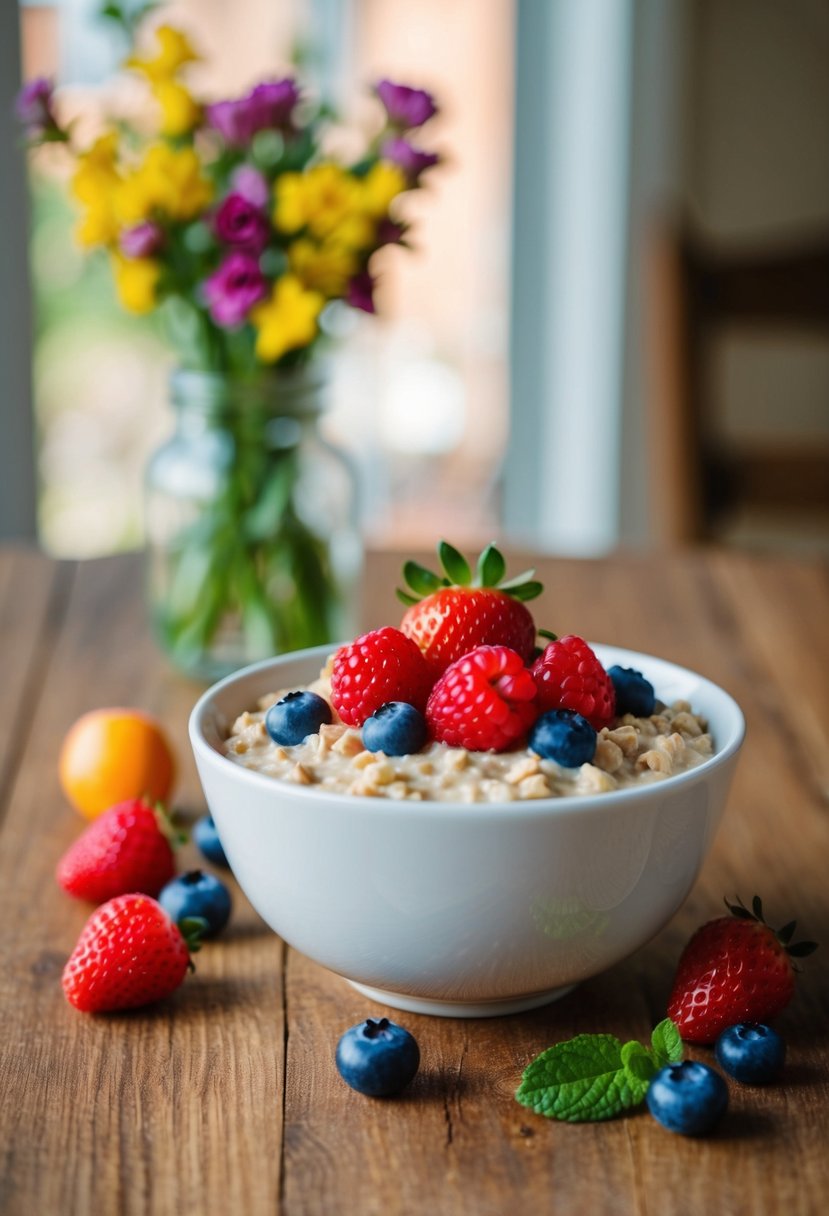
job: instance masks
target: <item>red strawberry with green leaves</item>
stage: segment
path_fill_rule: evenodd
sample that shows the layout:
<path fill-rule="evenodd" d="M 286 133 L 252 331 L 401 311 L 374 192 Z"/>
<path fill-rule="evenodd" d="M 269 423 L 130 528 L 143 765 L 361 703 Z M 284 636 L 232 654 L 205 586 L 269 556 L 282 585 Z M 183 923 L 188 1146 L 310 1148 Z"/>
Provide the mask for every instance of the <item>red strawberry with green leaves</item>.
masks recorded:
<path fill-rule="evenodd" d="M 400 625 L 401 630 L 416 643 L 426 658 L 436 679 L 452 663 L 482 645 L 506 645 L 527 661 L 533 652 L 537 630 L 532 616 L 524 603 L 542 593 L 542 584 L 532 579 L 534 571 L 529 570 L 504 582 L 505 559 L 494 545 L 490 545 L 480 554 L 474 574 L 465 557 L 444 540 L 437 546 L 443 574 L 439 575 L 412 561 L 405 562 L 403 570 L 405 580 L 412 592 L 397 590 L 398 598 L 408 606 Z"/>
<path fill-rule="evenodd" d="M 750 912 L 739 899 L 733 906 L 725 902 L 731 915 L 710 921 L 697 930 L 686 946 L 680 958 L 667 1011 L 685 1041 L 704 1044 L 713 1043 L 723 1030 L 744 1021 L 766 1023 L 776 1016 L 792 1000 L 795 984 L 793 958 L 805 957 L 817 948 L 814 942 L 791 943 L 797 923 L 793 920 L 778 931 L 771 929 L 763 919 L 761 899 L 755 895 Z"/>
<path fill-rule="evenodd" d="M 143 1006 L 167 997 L 180 986 L 191 963 L 191 954 L 197 950 L 207 923 L 199 918 L 185 919 L 177 926 L 154 898 L 141 894 L 122 895 L 103 904 L 89 918 L 63 971 L 62 984 L 67 1001 L 83 1012 L 102 1012 Z"/>
<path fill-rule="evenodd" d="M 426 706 L 426 721 L 433 739 L 451 746 L 477 751 L 502 751 L 518 744 L 538 715 L 535 683 L 521 656 L 507 646 L 480 646 L 452 663 L 435 684 Z"/>
<path fill-rule="evenodd" d="M 175 857 L 166 831 L 169 827 L 160 807 L 155 807 L 141 799 L 132 799 L 114 805 L 92 822 L 68 849 L 57 864 L 56 877 L 59 885 L 72 896 L 98 904 L 122 894 L 136 892 L 155 896 L 175 874 Z"/>

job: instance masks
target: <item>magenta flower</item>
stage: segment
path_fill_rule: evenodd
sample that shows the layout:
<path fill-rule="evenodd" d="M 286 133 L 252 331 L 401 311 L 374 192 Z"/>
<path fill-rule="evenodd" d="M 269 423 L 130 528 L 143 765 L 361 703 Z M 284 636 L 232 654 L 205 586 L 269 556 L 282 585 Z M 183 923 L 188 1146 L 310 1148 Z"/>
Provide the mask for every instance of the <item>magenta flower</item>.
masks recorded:
<path fill-rule="evenodd" d="M 348 304 L 367 313 L 374 314 L 376 310 L 373 294 L 375 281 L 369 272 L 365 270 L 357 274 L 350 279 L 346 290 L 345 299 Z"/>
<path fill-rule="evenodd" d="M 257 255 L 263 250 L 268 240 L 269 228 L 265 214 L 242 195 L 234 192 L 227 195 L 214 214 L 213 225 L 216 236 L 223 243 Z"/>
<path fill-rule="evenodd" d="M 409 130 L 421 126 L 437 113 L 437 107 L 433 98 L 427 91 L 395 83 L 385 79 L 377 84 L 375 92 L 385 108 L 390 125 L 402 131 Z"/>
<path fill-rule="evenodd" d="M 263 210 L 267 205 L 269 198 L 269 186 L 263 175 L 251 165 L 245 163 L 237 167 L 230 176 L 232 191 L 246 200 L 253 206 Z"/>
<path fill-rule="evenodd" d="M 237 251 L 229 254 L 214 273 L 203 282 L 202 289 L 212 319 L 220 327 L 226 329 L 237 329 L 244 323 L 251 308 L 267 294 L 266 282 L 259 267 L 257 258 L 249 253 Z"/>
<path fill-rule="evenodd" d="M 218 132 L 229 146 L 240 148 L 247 147 L 255 134 L 262 130 L 275 129 L 287 131 L 291 129 L 292 112 L 299 98 L 299 89 L 294 80 L 287 78 L 279 81 L 265 82 L 256 86 L 251 92 L 239 99 L 218 101 L 209 105 L 204 109 L 208 125 Z"/>
<path fill-rule="evenodd" d="M 377 227 L 375 235 L 375 240 L 377 247 L 393 244 L 401 244 L 407 230 L 407 225 L 393 220 L 389 216 L 382 218 Z"/>
<path fill-rule="evenodd" d="M 417 148 L 402 136 L 394 136 L 383 143 L 381 150 L 381 157 L 398 165 L 402 170 L 411 184 L 415 183 L 422 172 L 438 163 L 440 158 L 436 153 L 428 153 Z"/>
<path fill-rule="evenodd" d="M 142 258 L 152 256 L 162 246 L 164 239 L 164 233 L 157 224 L 147 221 L 125 230 L 119 235 L 119 243 L 122 253 L 129 258 Z"/>
<path fill-rule="evenodd" d="M 48 132 L 57 132 L 59 128 L 52 109 L 54 86 L 47 77 L 37 77 L 25 84 L 20 90 L 15 100 L 15 111 L 17 118 L 25 128 L 28 135 L 34 139 Z"/>

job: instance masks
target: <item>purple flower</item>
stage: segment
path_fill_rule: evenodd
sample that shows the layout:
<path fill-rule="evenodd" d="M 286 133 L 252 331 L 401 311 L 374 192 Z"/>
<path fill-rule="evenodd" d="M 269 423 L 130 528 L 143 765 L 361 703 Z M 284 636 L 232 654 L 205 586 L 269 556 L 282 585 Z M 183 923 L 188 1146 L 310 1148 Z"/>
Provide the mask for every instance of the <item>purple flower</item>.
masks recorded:
<path fill-rule="evenodd" d="M 393 220 L 389 217 L 384 217 L 379 223 L 376 230 L 375 239 L 377 247 L 393 244 L 400 244 L 407 230 L 407 225 Z"/>
<path fill-rule="evenodd" d="M 163 243 L 164 237 L 163 231 L 157 224 L 150 222 L 144 222 L 121 232 L 119 239 L 120 249 L 124 255 L 130 258 L 140 258 L 149 257 L 157 251 Z"/>
<path fill-rule="evenodd" d="M 214 214 L 213 223 L 215 234 L 221 242 L 257 255 L 262 251 L 268 241 L 269 227 L 265 214 L 242 195 L 234 192 L 226 196 Z"/>
<path fill-rule="evenodd" d="M 367 313 L 374 314 L 376 310 L 373 294 L 375 282 L 370 273 L 366 270 L 357 274 L 350 279 L 346 290 L 345 299 L 348 304 Z"/>
<path fill-rule="evenodd" d="M 379 82 L 376 87 L 376 94 L 386 109 L 389 123 L 400 130 L 405 131 L 421 126 L 437 113 L 437 107 L 432 96 L 426 91 L 395 83 L 385 79 Z"/>
<path fill-rule="evenodd" d="M 269 186 L 263 175 L 250 164 L 242 164 L 235 169 L 231 176 L 231 183 L 232 191 L 248 201 L 251 205 L 260 209 L 265 209 L 269 199 Z"/>
<path fill-rule="evenodd" d="M 35 137 L 50 129 L 57 130 L 57 123 L 52 108 L 54 86 L 47 77 L 37 77 L 25 84 L 20 90 L 15 100 L 15 112 L 18 119 L 26 129 L 28 134 Z"/>
<path fill-rule="evenodd" d="M 292 113 L 299 98 L 299 89 L 294 80 L 287 78 L 279 81 L 264 82 L 239 99 L 219 101 L 206 106 L 205 113 L 208 125 L 218 132 L 229 146 L 241 148 L 247 147 L 255 134 L 261 130 L 272 129 L 290 130 Z"/>
<path fill-rule="evenodd" d="M 394 136 L 383 143 L 381 150 L 381 157 L 398 165 L 404 172 L 409 182 L 413 183 L 417 181 L 422 172 L 438 163 L 440 157 L 435 153 L 428 153 L 417 148 L 406 139 L 401 136 Z"/>
<path fill-rule="evenodd" d="M 223 329 L 234 329 L 240 327 L 245 321 L 250 309 L 266 295 L 266 284 L 256 258 L 249 253 L 237 251 L 229 254 L 214 273 L 204 281 L 202 289 L 213 321 Z"/>

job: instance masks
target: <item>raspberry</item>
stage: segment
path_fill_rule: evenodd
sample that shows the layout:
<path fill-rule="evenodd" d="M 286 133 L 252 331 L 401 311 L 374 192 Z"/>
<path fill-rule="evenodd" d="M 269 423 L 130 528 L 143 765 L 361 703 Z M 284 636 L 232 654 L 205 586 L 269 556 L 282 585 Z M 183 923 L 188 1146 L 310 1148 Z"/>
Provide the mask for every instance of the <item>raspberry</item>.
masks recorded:
<path fill-rule="evenodd" d="M 505 646 L 481 646 L 454 662 L 435 684 L 426 706 L 427 723 L 434 738 L 449 745 L 477 751 L 502 751 L 517 743 L 534 721 L 538 712 L 535 702 L 536 688 L 530 672 L 517 652 Z"/>
<path fill-rule="evenodd" d="M 391 701 L 404 701 L 423 711 L 432 685 L 432 675 L 428 664 L 417 645 L 399 630 L 392 627 L 384 627 L 363 635 L 340 649 L 335 655 L 331 680 L 331 700 L 342 721 L 349 725 L 360 726 L 383 705 Z"/>
<path fill-rule="evenodd" d="M 583 716 L 598 731 L 613 718 L 615 711 L 615 694 L 612 681 L 592 650 L 584 640 L 574 635 L 568 635 L 549 644 L 533 665 L 532 674 L 538 689 L 539 711 L 563 708 L 575 711 Z"/>

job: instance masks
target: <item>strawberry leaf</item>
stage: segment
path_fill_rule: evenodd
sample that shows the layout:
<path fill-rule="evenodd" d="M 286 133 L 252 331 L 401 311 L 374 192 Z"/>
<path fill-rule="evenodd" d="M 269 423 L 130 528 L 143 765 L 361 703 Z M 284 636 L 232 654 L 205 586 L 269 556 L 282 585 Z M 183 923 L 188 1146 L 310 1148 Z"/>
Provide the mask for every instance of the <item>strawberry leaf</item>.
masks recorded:
<path fill-rule="evenodd" d="M 482 587 L 497 587 L 506 572 L 506 563 L 503 556 L 494 544 L 490 544 L 481 552 L 477 566 L 477 583 Z"/>
<path fill-rule="evenodd" d="M 420 600 L 418 597 L 411 595 L 397 588 L 395 593 L 398 600 L 408 607 L 418 604 Z"/>
<path fill-rule="evenodd" d="M 443 584 L 441 579 L 433 572 L 413 561 L 409 560 L 404 564 L 403 573 L 406 583 L 421 597 L 428 596 L 440 588 Z"/>
<path fill-rule="evenodd" d="M 761 899 L 758 895 L 754 895 L 752 902 L 752 910 L 756 919 L 761 922 L 764 921 L 762 909 L 762 903 Z"/>
<path fill-rule="evenodd" d="M 442 540 L 438 546 L 438 554 L 443 568 L 452 583 L 461 586 L 469 586 L 472 580 L 472 571 L 466 559 L 460 552 L 447 542 Z"/>
<path fill-rule="evenodd" d="M 803 941 L 787 947 L 787 953 L 791 956 L 797 958 L 805 957 L 813 953 L 818 947 L 818 943 L 809 941 Z"/>
<path fill-rule="evenodd" d="M 502 585 L 501 590 L 506 590 L 511 597 L 522 602 L 530 600 L 535 598 L 541 594 L 543 590 L 543 585 L 539 582 L 535 581 L 531 581 L 512 588 Z"/>

